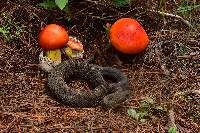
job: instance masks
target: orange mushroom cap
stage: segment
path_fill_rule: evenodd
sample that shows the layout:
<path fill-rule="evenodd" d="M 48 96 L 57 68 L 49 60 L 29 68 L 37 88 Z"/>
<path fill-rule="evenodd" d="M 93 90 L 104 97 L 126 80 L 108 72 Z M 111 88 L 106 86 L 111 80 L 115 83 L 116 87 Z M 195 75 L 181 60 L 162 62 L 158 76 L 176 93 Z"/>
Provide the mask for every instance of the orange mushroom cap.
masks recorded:
<path fill-rule="evenodd" d="M 135 19 L 127 18 L 122 18 L 118 20 L 111 26 L 110 33 L 110 39 L 111 43 L 114 47 L 115 48 L 121 52 L 127 54 L 135 54 L 140 52 L 144 50 L 147 46 L 149 42 L 149 38 L 147 34 L 141 25 Z"/>
<path fill-rule="evenodd" d="M 42 31 L 40 32 L 38 40 L 39 42 L 40 47 L 45 50 L 51 50 L 63 48 L 65 46 L 69 39 L 68 32 L 62 27 L 56 24 L 50 24 L 48 25 L 42 29 Z"/>

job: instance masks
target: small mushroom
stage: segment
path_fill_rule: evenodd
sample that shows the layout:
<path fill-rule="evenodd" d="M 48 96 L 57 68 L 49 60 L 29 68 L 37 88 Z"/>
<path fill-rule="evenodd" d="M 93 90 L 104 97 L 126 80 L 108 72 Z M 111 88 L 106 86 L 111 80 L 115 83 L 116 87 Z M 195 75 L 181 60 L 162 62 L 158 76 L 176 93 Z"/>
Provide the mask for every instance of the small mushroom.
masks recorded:
<path fill-rule="evenodd" d="M 83 44 L 81 43 L 82 42 L 77 39 L 77 38 L 70 36 L 69 37 L 69 41 L 67 43 L 66 48 L 64 48 L 64 52 L 68 57 L 78 59 L 83 58 L 84 49 L 83 48 Z"/>
<path fill-rule="evenodd" d="M 149 42 L 149 38 L 147 34 L 141 25 L 135 19 L 129 18 L 122 18 L 118 20 L 111 26 L 110 31 L 110 41 L 113 47 L 119 51 L 126 54 L 135 54 L 140 52 L 144 50 L 147 46 Z"/>

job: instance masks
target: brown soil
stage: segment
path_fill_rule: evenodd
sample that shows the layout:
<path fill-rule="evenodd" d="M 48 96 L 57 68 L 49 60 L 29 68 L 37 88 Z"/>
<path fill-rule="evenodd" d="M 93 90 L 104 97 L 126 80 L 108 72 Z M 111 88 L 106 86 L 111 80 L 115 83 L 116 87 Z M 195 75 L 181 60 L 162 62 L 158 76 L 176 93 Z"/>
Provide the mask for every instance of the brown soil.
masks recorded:
<path fill-rule="evenodd" d="M 159 10 L 163 5 L 158 6 L 157 1 L 132 3 L 132 5 L 121 8 L 114 7 L 110 2 L 106 2 L 102 0 L 97 3 L 88 0 L 76 2 L 77 1 L 70 1 L 70 11 L 66 13 L 57 9 L 51 10 L 47 10 L 36 6 L 36 4 L 42 1 L 17 0 L 13 2 L 9 0 L 0 0 L 0 28 L 7 23 L 7 18 L 9 18 L 19 26 L 25 25 L 25 32 L 18 38 L 13 38 L 8 41 L 0 33 L 0 132 L 81 132 L 146 132 L 167 132 L 166 126 L 169 121 L 168 112 L 160 112 L 150 111 L 149 116 L 145 122 L 140 122 L 129 116 L 126 110 L 131 108 L 138 109 L 140 101 L 152 96 L 155 100 L 156 104 L 174 112 L 175 116 L 175 123 L 180 132 L 190 132 L 195 133 L 200 132 L 200 70 L 200 18 L 200 10 L 196 9 L 191 12 L 191 18 L 187 14 L 181 15 L 185 20 L 189 20 L 194 27 L 193 29 L 188 27 L 182 20 L 172 17 L 163 16 L 149 10 L 154 9 Z M 102 53 L 96 62 L 99 65 L 116 67 L 122 70 L 129 78 L 129 86 L 132 91 L 132 96 L 124 103 L 119 108 L 111 110 L 104 110 L 100 107 L 92 108 L 73 108 L 63 105 L 48 95 L 47 74 L 38 68 L 38 56 L 42 49 L 38 47 L 37 36 L 42 26 L 52 23 L 56 23 L 61 25 L 69 30 L 69 34 L 77 37 L 83 42 L 85 50 L 85 58 L 96 52 Z M 124 55 L 119 53 L 112 49 L 105 50 L 108 42 L 105 31 L 103 27 L 107 22 L 112 23 L 122 17 L 131 17 L 135 18 L 141 23 L 148 34 L 151 40 L 147 48 L 141 53 L 137 55 Z M 166 8 L 165 12 L 175 14 L 175 10 L 181 4 L 171 0 L 166 3 Z M 70 83 L 77 88 L 83 88 L 88 85 L 84 83 L 76 83 L 79 81 Z M 12 27 L 11 35 L 15 33 L 17 29 Z M 117 54 L 118 59 L 113 56 L 113 53 Z"/>

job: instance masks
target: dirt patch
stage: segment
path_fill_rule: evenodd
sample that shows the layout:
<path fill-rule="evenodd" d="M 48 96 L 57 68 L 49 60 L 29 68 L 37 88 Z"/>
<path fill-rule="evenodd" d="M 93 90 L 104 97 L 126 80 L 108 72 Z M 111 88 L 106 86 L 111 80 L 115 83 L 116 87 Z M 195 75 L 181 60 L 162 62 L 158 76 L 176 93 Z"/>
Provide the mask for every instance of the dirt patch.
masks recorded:
<path fill-rule="evenodd" d="M 15 36 L 11 39 L 6 41 L 4 36 L 0 33 L 0 119 L 0 131 L 3 132 L 98 132 L 167 132 L 166 125 L 169 122 L 167 112 L 158 112 L 150 111 L 148 119 L 144 122 L 140 122 L 135 119 L 128 116 L 127 109 L 137 109 L 140 105 L 140 101 L 152 97 L 158 105 L 168 110 L 173 109 L 175 116 L 175 121 L 177 126 L 181 132 L 200 132 L 200 121 L 199 100 L 200 96 L 199 92 L 200 86 L 199 80 L 200 72 L 199 66 L 200 62 L 200 44 L 199 9 L 192 11 L 192 17 L 188 19 L 187 15 L 182 15 L 185 20 L 191 19 L 191 23 L 195 28 L 191 30 L 182 20 L 168 16 L 164 16 L 150 10 L 159 10 L 162 6 L 155 2 L 151 3 L 136 3 L 130 6 L 119 8 L 115 7 L 108 2 L 100 1 L 97 3 L 90 1 L 84 1 L 78 2 L 74 1 L 70 1 L 70 12 L 66 13 L 59 10 L 48 10 L 35 6 L 40 1 L 19 0 L 15 2 L 7 1 L 0 1 L 0 13 L 5 15 L 0 18 L 0 27 L 4 26 L 10 20 L 14 27 L 9 31 L 12 36 L 17 32 L 17 27 L 25 27 L 25 31 L 21 32 L 20 37 Z M 38 69 L 38 56 L 41 50 L 38 46 L 37 36 L 40 31 L 42 26 L 51 23 L 57 23 L 68 29 L 70 34 L 75 36 L 83 42 L 86 53 L 85 58 L 92 55 L 95 52 L 101 52 L 101 55 L 95 63 L 105 66 L 112 66 L 120 69 L 129 77 L 129 86 L 132 91 L 132 96 L 118 108 L 113 110 L 103 110 L 99 107 L 93 108 L 72 108 L 61 104 L 48 95 L 47 78 L 47 74 Z M 112 49 L 105 50 L 108 42 L 105 31 L 103 27 L 107 22 L 112 23 L 121 17 L 134 17 L 141 23 L 148 34 L 151 40 L 147 48 L 141 53 L 137 55 L 123 55 Z M 181 4 L 170 1 L 166 3 L 166 11 L 173 14 L 175 9 Z M 72 86 L 86 86 L 79 83 L 73 82 Z M 118 59 L 113 55 L 117 53 Z M 121 67 L 118 62 L 122 63 Z"/>

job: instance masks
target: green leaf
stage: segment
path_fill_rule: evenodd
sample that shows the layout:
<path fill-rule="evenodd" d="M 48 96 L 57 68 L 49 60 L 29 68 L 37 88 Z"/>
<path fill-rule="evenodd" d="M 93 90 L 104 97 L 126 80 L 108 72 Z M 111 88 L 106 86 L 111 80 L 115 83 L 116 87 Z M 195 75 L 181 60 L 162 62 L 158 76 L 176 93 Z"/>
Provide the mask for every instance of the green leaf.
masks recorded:
<path fill-rule="evenodd" d="M 147 120 L 145 119 L 140 119 L 140 122 L 143 123 Z"/>
<path fill-rule="evenodd" d="M 54 1 L 50 0 L 46 0 L 41 3 L 37 4 L 37 6 L 43 7 L 45 9 L 50 9 L 57 8 L 57 6 Z"/>
<path fill-rule="evenodd" d="M 176 127 L 171 127 L 168 129 L 168 133 L 176 133 L 177 130 Z"/>
<path fill-rule="evenodd" d="M 68 3 L 68 0 L 55 0 L 56 5 L 62 10 L 63 10 Z"/>
<path fill-rule="evenodd" d="M 140 107 L 143 108 L 150 108 L 154 103 L 154 99 L 149 97 L 147 98 L 146 99 L 141 101 L 140 103 Z"/>
<path fill-rule="evenodd" d="M 142 118 L 149 116 L 148 112 L 146 111 L 142 112 L 138 112 L 139 117 Z"/>
<path fill-rule="evenodd" d="M 150 97 L 149 97 L 144 101 L 150 104 L 154 104 L 154 99 Z"/>
<path fill-rule="evenodd" d="M 5 29 L 0 27 L 0 33 L 4 34 L 9 33 L 9 31 Z"/>
<path fill-rule="evenodd" d="M 154 109 L 159 112 L 166 112 L 167 110 L 167 109 L 161 106 L 156 106 Z"/>
<path fill-rule="evenodd" d="M 137 121 L 139 119 L 139 115 L 137 114 L 136 110 L 132 109 L 128 109 L 127 111 L 128 115 L 136 119 Z"/>
<path fill-rule="evenodd" d="M 144 118 L 148 116 L 149 116 L 148 111 L 140 112 L 137 113 L 135 109 L 128 109 L 127 111 L 128 115 L 132 117 L 138 121 L 143 122 L 141 121 L 145 121 L 145 119 Z"/>
<path fill-rule="evenodd" d="M 137 113 L 136 110 L 132 109 L 128 109 L 127 112 L 129 116 L 136 116 Z"/>
<path fill-rule="evenodd" d="M 143 102 L 140 102 L 140 109 L 143 110 L 144 109 L 145 110 L 150 108 L 152 106 L 150 104 L 145 101 L 141 101 Z"/>

